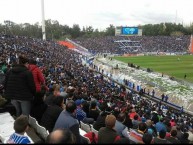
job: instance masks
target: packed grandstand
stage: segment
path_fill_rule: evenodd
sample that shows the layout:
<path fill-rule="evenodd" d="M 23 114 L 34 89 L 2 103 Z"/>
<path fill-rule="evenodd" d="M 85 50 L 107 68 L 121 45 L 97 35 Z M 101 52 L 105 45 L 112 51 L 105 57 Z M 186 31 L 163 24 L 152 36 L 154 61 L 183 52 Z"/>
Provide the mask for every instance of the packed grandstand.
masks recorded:
<path fill-rule="evenodd" d="M 1 117 L 9 118 L 7 122 L 0 121 L 0 138 L 3 143 L 9 143 L 11 134 L 14 133 L 13 126 L 15 120 L 4 112 L 8 112 L 16 119 L 21 113 L 11 104 L 11 100 L 18 100 L 13 96 L 18 96 L 27 92 L 25 89 L 15 93 L 15 89 L 20 89 L 20 82 L 10 75 L 17 75 L 17 63 L 35 65 L 33 69 L 29 68 L 32 73 L 34 68 L 38 67 L 42 73 L 40 86 L 37 87 L 37 81 L 34 83 L 33 80 L 26 80 L 24 88 L 32 83 L 35 84 L 36 90 L 41 89 L 40 93 L 35 95 L 35 99 L 28 98 L 32 103 L 29 115 L 29 124 L 35 131 L 40 136 L 40 140 L 34 140 L 28 133 L 31 143 L 41 142 L 52 143 L 69 143 L 166 143 L 193 143 L 193 119 L 191 113 L 184 111 L 187 109 L 172 103 L 163 96 L 158 99 L 152 89 L 150 92 L 143 84 L 140 89 L 134 81 L 124 79 L 120 81 L 113 78 L 113 75 L 118 75 L 121 70 L 118 66 L 114 71 L 117 74 L 107 74 L 103 71 L 107 71 L 105 66 L 101 68 L 99 65 L 111 65 L 105 62 L 112 62 L 108 56 L 129 54 L 154 53 L 157 55 L 161 52 L 170 54 L 172 53 L 183 54 L 187 54 L 191 37 L 186 35 L 182 36 L 132 36 L 128 37 L 114 36 L 108 36 L 96 38 L 87 38 L 68 39 L 60 43 L 52 41 L 43 41 L 39 39 L 1 34 L 0 37 L 0 57 L 2 73 L 2 77 L 5 73 L 5 80 L 2 80 L 0 104 Z M 66 136 L 70 134 L 72 137 L 54 140 L 53 137 L 58 129 L 68 129 L 61 134 Z M 37 63 L 35 64 L 28 60 L 32 60 Z M 10 97 L 14 91 L 15 95 Z M 100 58 L 97 62 L 96 58 Z M 132 82 L 129 85 L 128 81 Z"/>

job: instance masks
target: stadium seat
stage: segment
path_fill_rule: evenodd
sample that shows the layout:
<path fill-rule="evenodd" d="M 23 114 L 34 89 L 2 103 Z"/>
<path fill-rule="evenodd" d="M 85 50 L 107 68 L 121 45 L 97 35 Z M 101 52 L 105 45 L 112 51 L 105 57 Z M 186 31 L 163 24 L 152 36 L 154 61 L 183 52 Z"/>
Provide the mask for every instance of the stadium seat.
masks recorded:
<path fill-rule="evenodd" d="M 48 130 L 44 129 L 46 128 L 38 124 L 37 125 L 37 129 L 36 127 L 37 130 L 36 131 L 44 141 L 45 141 L 47 137 L 49 134 Z"/>
<path fill-rule="evenodd" d="M 29 124 L 36 132 L 37 130 L 37 124 L 38 124 L 37 120 L 33 117 L 32 118 L 29 114 Z"/>
<path fill-rule="evenodd" d="M 87 132 L 87 133 L 91 131 L 91 128 L 89 124 L 86 124 L 81 121 L 80 120 L 81 128 L 82 129 L 86 132 Z"/>
<path fill-rule="evenodd" d="M 80 128 L 79 129 L 80 135 L 83 136 L 87 133 L 86 132 Z"/>

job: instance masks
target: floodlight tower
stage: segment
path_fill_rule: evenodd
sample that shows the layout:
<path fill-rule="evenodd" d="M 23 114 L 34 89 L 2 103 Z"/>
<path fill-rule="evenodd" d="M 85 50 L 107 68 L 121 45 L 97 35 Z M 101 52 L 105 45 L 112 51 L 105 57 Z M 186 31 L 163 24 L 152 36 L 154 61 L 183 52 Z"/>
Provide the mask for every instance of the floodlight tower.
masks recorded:
<path fill-rule="evenodd" d="M 46 36 L 45 25 L 45 20 L 44 7 L 44 0 L 41 0 L 41 4 L 42 18 L 42 36 L 43 40 L 46 40 Z"/>

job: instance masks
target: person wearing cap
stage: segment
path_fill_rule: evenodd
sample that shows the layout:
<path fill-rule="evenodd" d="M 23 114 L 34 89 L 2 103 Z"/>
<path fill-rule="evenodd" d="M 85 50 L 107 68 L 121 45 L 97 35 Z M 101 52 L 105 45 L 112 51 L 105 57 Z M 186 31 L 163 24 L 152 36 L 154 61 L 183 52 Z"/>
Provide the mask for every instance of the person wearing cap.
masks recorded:
<path fill-rule="evenodd" d="M 83 111 L 82 106 L 82 101 L 79 99 L 75 101 L 76 107 L 77 105 L 76 113 L 76 117 L 80 123 L 80 121 L 83 121 L 85 123 L 87 123 L 91 124 L 95 121 L 94 120 L 93 118 L 87 118 L 86 113 Z"/>
<path fill-rule="evenodd" d="M 16 109 L 16 117 L 20 116 L 22 114 L 27 116 L 30 114 L 31 108 L 31 101 L 33 100 L 36 90 L 36 89 L 32 73 L 28 69 L 28 59 L 22 56 L 19 56 L 19 63 L 13 66 L 13 67 L 6 75 L 4 87 L 5 87 L 5 96 L 6 98 L 11 100 L 11 102 Z"/>
<path fill-rule="evenodd" d="M 100 144 L 105 143 L 106 145 L 106 143 L 110 144 L 115 142 L 115 141 L 120 139 L 120 137 L 117 133 L 114 128 L 115 128 L 116 118 L 114 115 L 107 115 L 105 119 L 105 124 L 106 126 L 99 129 L 98 136 L 98 143 Z"/>

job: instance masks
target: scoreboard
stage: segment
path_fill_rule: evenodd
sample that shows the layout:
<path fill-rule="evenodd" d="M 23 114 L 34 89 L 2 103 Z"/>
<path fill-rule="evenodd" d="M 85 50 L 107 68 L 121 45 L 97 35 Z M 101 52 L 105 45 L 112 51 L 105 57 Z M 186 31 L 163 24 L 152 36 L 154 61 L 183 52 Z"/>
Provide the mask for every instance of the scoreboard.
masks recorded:
<path fill-rule="evenodd" d="M 116 27 L 115 30 L 115 36 L 142 36 L 142 29 L 140 29 L 137 27 Z"/>

